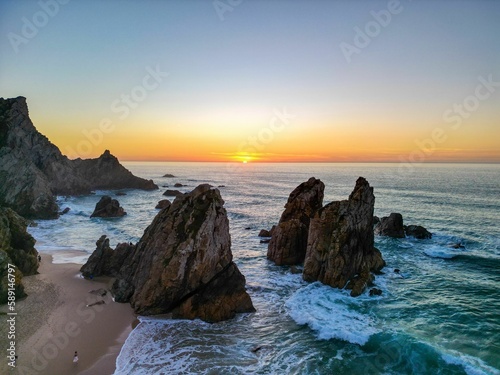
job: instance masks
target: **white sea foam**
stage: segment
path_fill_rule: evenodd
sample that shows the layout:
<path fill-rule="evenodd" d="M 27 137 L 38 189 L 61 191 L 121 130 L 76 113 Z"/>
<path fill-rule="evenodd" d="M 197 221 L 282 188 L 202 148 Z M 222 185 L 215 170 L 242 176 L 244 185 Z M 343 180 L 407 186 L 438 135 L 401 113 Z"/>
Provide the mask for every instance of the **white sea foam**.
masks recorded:
<path fill-rule="evenodd" d="M 487 365 L 485 362 L 478 358 L 460 353 L 455 351 L 450 351 L 449 353 L 445 353 L 441 356 L 446 363 L 455 365 L 462 366 L 467 375 L 500 375 L 500 371 L 499 370 Z"/>
<path fill-rule="evenodd" d="M 424 253 L 428 256 L 435 258 L 450 259 L 451 259 L 457 256 L 466 253 L 462 250 L 445 247 L 438 245 L 433 245 L 424 249 Z"/>
<path fill-rule="evenodd" d="M 359 311 L 362 301 L 352 298 L 344 291 L 339 291 L 317 282 L 305 287 L 299 290 L 285 303 L 289 314 L 295 322 L 301 325 L 307 324 L 310 328 L 317 332 L 319 339 L 326 340 L 334 338 L 361 345 L 366 344 L 371 335 L 381 332 L 376 325 L 374 318 L 367 314 Z"/>

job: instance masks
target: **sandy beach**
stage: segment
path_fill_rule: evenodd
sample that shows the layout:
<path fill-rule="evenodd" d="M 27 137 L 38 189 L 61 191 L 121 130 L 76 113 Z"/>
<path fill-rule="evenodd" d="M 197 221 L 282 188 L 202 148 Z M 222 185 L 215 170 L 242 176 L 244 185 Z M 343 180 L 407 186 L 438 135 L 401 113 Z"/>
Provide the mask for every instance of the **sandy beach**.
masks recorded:
<path fill-rule="evenodd" d="M 38 275 L 23 278 L 28 297 L 17 303 L 16 339 L 18 358 L 16 370 L 10 371 L 2 365 L 0 373 L 50 375 L 59 374 L 106 375 L 114 373 L 116 359 L 125 340 L 133 328 L 136 318 L 129 304 L 114 303 L 109 291 L 111 279 L 106 278 L 97 278 L 93 280 L 86 280 L 80 276 L 78 264 L 53 264 L 51 254 L 42 254 L 42 259 Z M 105 288 L 108 292 L 104 297 L 89 291 Z M 78 363 L 73 363 L 74 352 L 78 352 Z M 4 305 L 0 311 L 6 310 Z"/>

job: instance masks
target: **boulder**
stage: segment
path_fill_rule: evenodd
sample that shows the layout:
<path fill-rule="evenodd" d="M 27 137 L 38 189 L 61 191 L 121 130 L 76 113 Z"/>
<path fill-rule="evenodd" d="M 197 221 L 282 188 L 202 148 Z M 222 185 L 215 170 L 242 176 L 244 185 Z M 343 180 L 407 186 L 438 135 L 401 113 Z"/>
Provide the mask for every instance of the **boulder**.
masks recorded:
<path fill-rule="evenodd" d="M 63 215 L 67 214 L 70 210 L 70 208 L 68 207 L 64 208 L 59 214 L 59 215 Z"/>
<path fill-rule="evenodd" d="M 279 222 L 273 231 L 271 240 L 268 247 L 267 258 L 273 261 L 278 265 L 293 265 L 303 263 L 306 252 L 310 219 L 322 206 L 324 194 L 324 183 L 313 177 L 301 184 L 293 190 L 289 197 Z"/>
<path fill-rule="evenodd" d="M 157 209 L 161 209 L 168 208 L 171 204 L 171 203 L 168 199 L 164 199 L 159 201 L 155 208 Z"/>
<path fill-rule="evenodd" d="M 173 190 L 169 189 L 163 193 L 164 196 L 168 196 L 175 197 L 182 196 L 183 194 L 183 193 L 177 190 Z"/>
<path fill-rule="evenodd" d="M 99 158 L 82 160 L 83 159 L 70 160 L 60 152 L 60 150 L 35 128 L 29 117 L 28 108 L 24 96 L 13 99 L 6 99 L 0 98 L 0 178 L 2 182 L 0 186 L 0 205 L 10 207 L 25 217 L 46 219 L 57 218 L 59 210 L 55 200 L 55 195 L 80 195 L 87 194 L 96 189 L 111 189 L 134 188 L 149 190 L 158 188 L 153 182 L 136 177 L 119 163 L 117 159 L 106 150 Z"/>
<path fill-rule="evenodd" d="M 175 176 L 171 174 L 166 174 L 164 175 L 163 176 L 163 177 L 168 178 L 174 178 Z"/>
<path fill-rule="evenodd" d="M 190 193 L 181 196 L 168 207 L 160 211 L 133 250 L 129 252 L 117 273 L 109 276 L 117 276 L 111 290 L 117 302 L 130 302 L 137 314 L 148 315 L 172 313 L 174 317 L 190 319 L 198 318 L 210 322 L 214 322 L 232 318 L 237 313 L 255 311 L 250 298 L 245 289 L 245 279 L 232 260 L 231 243 L 228 217 L 219 191 L 204 183 Z"/>
<path fill-rule="evenodd" d="M 135 248 L 135 245 L 126 243 L 119 243 L 114 250 L 109 246 L 109 239 L 103 234 L 96 243 L 96 250 L 91 255 L 85 264 L 81 267 L 80 271 L 84 277 L 88 277 L 109 276 L 113 277 L 117 276 L 127 256 L 131 254 Z"/>
<path fill-rule="evenodd" d="M 372 189 L 366 179 L 359 177 L 354 189 L 347 200 L 332 202 L 317 211 L 311 219 L 309 231 L 306 256 L 304 263 L 303 278 L 307 281 L 318 281 L 336 288 L 344 288 L 349 284 L 352 296 L 360 295 L 373 279 L 371 272 L 376 272 L 386 266 L 379 250 L 374 247 L 373 216 L 375 198 Z"/>
<path fill-rule="evenodd" d="M 109 196 L 103 196 L 96 205 L 95 209 L 90 217 L 101 217 L 106 218 L 121 217 L 127 214 L 126 213 L 117 200 L 113 199 Z"/>
<path fill-rule="evenodd" d="M 369 292 L 369 296 L 378 296 L 382 295 L 382 290 L 377 288 L 371 288 Z"/>
<path fill-rule="evenodd" d="M 261 237 L 270 237 L 272 236 L 270 231 L 265 229 L 263 229 L 259 232 L 258 236 Z"/>
<path fill-rule="evenodd" d="M 404 229 L 406 236 L 410 236 L 414 237 L 418 239 L 428 239 L 432 238 L 432 233 L 431 233 L 425 228 L 421 226 L 417 225 L 407 225 L 409 226 L 404 226 Z"/>
<path fill-rule="evenodd" d="M 399 213 L 391 213 L 389 217 L 382 217 L 377 225 L 374 230 L 376 235 L 386 236 L 394 238 L 405 238 L 405 235 L 403 223 L 403 216 Z"/>
<path fill-rule="evenodd" d="M 176 183 L 175 182 L 174 187 L 181 187 L 186 186 L 180 183 Z"/>

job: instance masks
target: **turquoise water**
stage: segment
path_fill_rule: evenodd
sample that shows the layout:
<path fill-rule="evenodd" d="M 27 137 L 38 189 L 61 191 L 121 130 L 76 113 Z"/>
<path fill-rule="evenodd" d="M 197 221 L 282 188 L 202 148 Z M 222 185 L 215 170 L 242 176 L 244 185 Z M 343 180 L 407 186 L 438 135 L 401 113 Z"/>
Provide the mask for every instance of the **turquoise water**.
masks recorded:
<path fill-rule="evenodd" d="M 220 163 L 125 163 L 138 176 L 154 179 L 161 186 L 179 182 L 188 185 L 178 190 L 187 191 L 204 182 L 219 186 L 229 215 L 234 259 L 247 280 L 247 286 L 257 311 L 220 324 L 145 318 L 128 338 L 117 361 L 117 374 L 500 374 L 500 165 L 428 165 L 414 167 L 411 173 L 396 164 L 263 164 L 229 165 Z M 402 213 L 406 224 L 422 224 L 434 234 L 431 240 L 376 238 L 376 244 L 387 263 L 385 274 L 377 277 L 376 285 L 383 290 L 383 296 L 350 298 L 347 293 L 317 283 L 307 284 L 285 267 L 277 267 L 266 260 L 267 245 L 259 243 L 258 231 L 276 224 L 291 190 L 311 176 L 319 178 L 325 183 L 325 202 L 347 198 L 358 176 L 364 176 L 374 188 L 376 199 L 375 215 L 383 216 L 395 211 Z M 127 196 L 117 197 L 129 215 L 121 219 L 107 220 L 89 217 L 100 195 L 111 193 L 98 191 L 95 196 L 60 198 L 61 207 L 71 207 L 70 213 L 55 221 L 40 221 L 38 227 L 30 229 L 39 242 L 38 249 L 60 249 L 59 262 L 82 261 L 93 251 L 100 235 L 107 234 L 113 243 L 138 240 L 156 213 L 155 206 L 166 186 L 155 192 L 127 191 Z M 80 258 L 68 254 L 65 249 L 86 250 Z M 465 248 L 455 249 L 448 246 L 452 243 L 462 243 Z M 173 173 L 177 178 L 161 178 L 166 173 Z M 251 349 L 258 346 L 262 347 L 254 354 Z M 400 275 L 393 272 L 396 267 L 402 271 Z"/>

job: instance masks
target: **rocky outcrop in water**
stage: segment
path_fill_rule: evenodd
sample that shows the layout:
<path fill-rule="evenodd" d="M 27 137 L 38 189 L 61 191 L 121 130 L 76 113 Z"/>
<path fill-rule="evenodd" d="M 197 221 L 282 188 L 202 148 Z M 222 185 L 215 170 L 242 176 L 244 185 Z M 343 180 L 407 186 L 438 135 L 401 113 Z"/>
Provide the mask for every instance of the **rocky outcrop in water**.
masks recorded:
<path fill-rule="evenodd" d="M 0 98 L 0 179 L 2 183 L 0 187 L 0 205 L 10 207 L 23 216 L 33 218 L 57 218 L 58 210 L 54 195 L 79 195 L 88 194 L 95 189 L 112 189 L 133 188 L 150 190 L 159 188 L 152 181 L 139 178 L 123 167 L 109 151 L 105 151 L 99 158 L 83 160 L 82 159 L 70 160 L 60 152 L 60 150 L 35 128 L 29 117 L 28 108 L 24 96 L 13 99 L 6 99 Z"/>
<path fill-rule="evenodd" d="M 167 189 L 163 194 L 164 196 L 168 196 L 175 197 L 182 196 L 183 194 L 183 193 L 177 190 Z"/>
<path fill-rule="evenodd" d="M 376 235 L 386 236 L 394 238 L 405 238 L 405 233 L 403 223 L 403 216 L 399 213 L 391 213 L 389 217 L 382 217 L 379 222 L 376 226 L 374 230 Z"/>
<path fill-rule="evenodd" d="M 117 276 L 112 289 L 116 301 L 130 302 L 136 313 L 146 315 L 172 313 L 174 317 L 192 319 L 198 318 L 210 322 L 225 320 L 231 318 L 237 313 L 254 311 L 251 300 L 245 289 L 245 279 L 232 260 L 231 243 L 227 214 L 219 191 L 205 184 L 199 186 L 193 191 L 178 198 L 168 207 L 160 211 L 133 250 L 126 256 L 118 272 L 109 276 Z M 99 259 L 104 256 L 96 254 L 95 259 Z"/>
<path fill-rule="evenodd" d="M 431 233 L 425 228 L 421 226 L 417 225 L 407 225 L 409 226 L 404 226 L 404 230 L 407 237 L 408 236 L 414 237 L 418 239 L 428 239 L 432 238 L 432 233 Z"/>
<path fill-rule="evenodd" d="M 356 296 L 362 293 L 372 280 L 371 272 L 377 272 L 386 265 L 380 253 L 374 246 L 373 217 L 375 199 L 373 189 L 365 179 L 360 177 L 357 181 L 354 189 L 347 200 L 332 202 L 317 211 L 311 219 L 303 275 L 305 281 L 319 281 L 333 287 L 351 289 L 351 295 Z"/>
<path fill-rule="evenodd" d="M 38 269 L 38 253 L 34 247 L 35 241 L 31 235 L 26 230 L 28 222 L 11 209 L 0 207 L 0 305 L 7 302 L 8 281 L 7 272 L 8 264 L 14 264 L 16 267 L 15 277 L 16 285 L 16 297 L 19 298 L 25 296 L 22 280 L 23 275 L 27 276 L 36 274 Z"/>
<path fill-rule="evenodd" d="M 109 196 L 103 196 L 96 205 L 94 211 L 91 215 L 91 217 L 101 217 L 106 218 L 121 217 L 127 214 L 121 206 L 117 199 L 113 199 Z"/>
<path fill-rule="evenodd" d="M 310 219 L 318 209 L 322 207 L 324 192 L 324 183 L 313 177 L 301 184 L 293 190 L 289 197 L 279 222 L 275 228 L 270 242 L 268 247 L 267 258 L 273 261 L 278 265 L 295 265 L 303 262 L 305 257 L 307 245 Z"/>
<path fill-rule="evenodd" d="M 155 208 L 158 209 L 163 209 L 168 207 L 172 204 L 171 203 L 169 200 L 165 199 L 159 201 Z"/>

